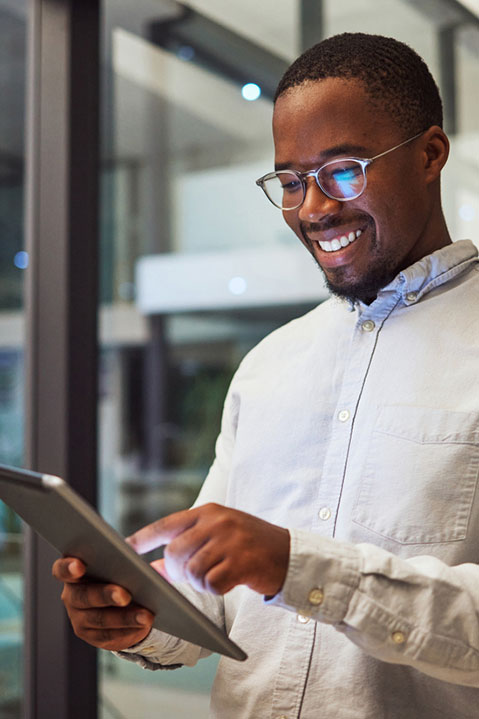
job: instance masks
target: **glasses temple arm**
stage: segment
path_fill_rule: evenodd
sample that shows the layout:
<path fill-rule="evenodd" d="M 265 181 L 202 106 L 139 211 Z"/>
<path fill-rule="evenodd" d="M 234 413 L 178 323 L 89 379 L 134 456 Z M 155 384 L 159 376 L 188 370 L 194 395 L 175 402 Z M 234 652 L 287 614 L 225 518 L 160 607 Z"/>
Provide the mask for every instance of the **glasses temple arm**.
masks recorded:
<path fill-rule="evenodd" d="M 369 159 L 370 162 L 383 156 L 411 142 L 421 136 L 426 131 L 421 131 L 412 137 L 383 152 L 378 154 L 375 156 Z"/>

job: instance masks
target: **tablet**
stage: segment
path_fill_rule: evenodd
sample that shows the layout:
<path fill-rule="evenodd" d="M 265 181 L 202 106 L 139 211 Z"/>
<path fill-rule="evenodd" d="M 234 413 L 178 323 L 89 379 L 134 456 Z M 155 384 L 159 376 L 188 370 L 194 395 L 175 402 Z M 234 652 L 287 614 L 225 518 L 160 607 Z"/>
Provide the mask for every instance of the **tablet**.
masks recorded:
<path fill-rule="evenodd" d="M 88 577 L 92 580 L 109 582 L 123 586 L 130 592 L 135 602 L 151 611 L 155 616 L 153 626 L 163 631 L 213 651 L 241 661 L 248 656 L 215 625 L 127 544 L 122 536 L 101 518 L 99 514 L 64 481 L 59 477 L 6 466 L 0 464 L 0 498 L 56 549 L 64 556 L 80 558 L 87 566 Z"/>

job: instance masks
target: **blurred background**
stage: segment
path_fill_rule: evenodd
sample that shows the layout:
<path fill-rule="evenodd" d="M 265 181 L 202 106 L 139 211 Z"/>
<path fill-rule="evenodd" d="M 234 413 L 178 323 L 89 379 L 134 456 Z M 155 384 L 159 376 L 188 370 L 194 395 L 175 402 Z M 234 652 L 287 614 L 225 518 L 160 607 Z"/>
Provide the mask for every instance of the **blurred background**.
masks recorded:
<path fill-rule="evenodd" d="M 100 219 L 101 241 L 99 325 L 100 357 L 98 419 L 99 506 L 103 515 L 125 535 L 152 519 L 191 505 L 212 461 L 224 396 L 234 371 L 244 354 L 269 332 L 327 298 L 318 269 L 253 181 L 273 167 L 271 131 L 272 96 L 277 82 L 290 62 L 303 50 L 324 37 L 344 31 L 362 31 L 393 36 L 410 44 L 424 57 L 440 86 L 453 151 L 443 181 L 444 208 L 453 239 L 479 239 L 479 5 L 472 0 L 382 0 L 380 6 L 373 0 L 325 0 L 315 3 L 292 0 L 190 0 L 104 0 L 102 10 Z M 20 466 L 24 463 L 24 275 L 28 264 L 24 228 L 25 178 L 25 124 L 27 0 L 0 0 L 0 462 Z M 208 717 L 209 691 L 216 664 L 215 657 L 180 672 L 147 672 L 101 651 L 99 715 L 104 719 Z M 18 518 L 0 502 L 0 719 L 20 719 L 23 687 L 23 603 L 22 530 Z"/>

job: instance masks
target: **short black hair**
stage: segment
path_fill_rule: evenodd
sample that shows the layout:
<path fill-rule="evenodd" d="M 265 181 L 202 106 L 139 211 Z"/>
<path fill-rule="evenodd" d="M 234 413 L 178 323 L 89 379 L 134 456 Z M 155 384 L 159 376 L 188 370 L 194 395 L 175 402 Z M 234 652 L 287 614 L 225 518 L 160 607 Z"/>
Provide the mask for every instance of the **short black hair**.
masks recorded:
<path fill-rule="evenodd" d="M 363 33 L 344 33 L 327 38 L 306 51 L 288 68 L 281 80 L 275 94 L 274 102 L 288 90 L 305 82 L 333 78 L 361 81 L 373 104 L 387 111 L 400 128 L 412 135 L 434 125 L 443 126 L 442 103 L 438 88 L 424 60 L 409 46 L 393 38 Z"/>

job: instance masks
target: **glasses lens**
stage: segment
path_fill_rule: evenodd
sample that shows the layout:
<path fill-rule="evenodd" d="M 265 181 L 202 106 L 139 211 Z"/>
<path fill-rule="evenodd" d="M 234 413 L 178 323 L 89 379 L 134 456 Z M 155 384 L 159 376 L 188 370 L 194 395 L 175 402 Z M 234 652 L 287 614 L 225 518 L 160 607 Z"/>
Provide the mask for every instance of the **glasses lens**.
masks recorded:
<path fill-rule="evenodd" d="M 264 190 L 271 202 L 281 209 L 293 209 L 300 206 L 303 200 L 303 186 L 301 181 L 295 173 L 287 171 L 279 171 L 262 182 Z"/>
<path fill-rule="evenodd" d="M 365 188 L 365 175 L 361 164 L 353 160 L 339 160 L 329 163 L 323 167 L 319 173 L 318 179 L 321 186 L 327 194 L 336 199 L 353 199 L 359 196 Z"/>

